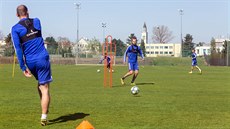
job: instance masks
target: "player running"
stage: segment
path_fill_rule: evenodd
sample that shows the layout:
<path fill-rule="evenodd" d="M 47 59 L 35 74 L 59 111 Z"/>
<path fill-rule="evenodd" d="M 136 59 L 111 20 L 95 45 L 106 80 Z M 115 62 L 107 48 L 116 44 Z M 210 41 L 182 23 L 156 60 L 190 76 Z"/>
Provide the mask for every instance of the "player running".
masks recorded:
<path fill-rule="evenodd" d="M 199 70 L 200 74 L 202 74 L 202 73 L 201 69 L 197 66 L 197 54 L 195 53 L 195 49 L 192 49 L 192 56 L 191 54 L 192 58 L 192 62 L 191 71 L 188 73 L 192 74 L 195 67 L 196 68 Z"/>
<path fill-rule="evenodd" d="M 128 71 L 121 79 L 121 83 L 122 85 L 126 84 L 124 82 L 125 78 L 133 74 L 134 73 L 131 83 L 131 85 L 135 85 L 135 80 L 137 77 L 139 69 L 138 62 L 138 53 L 139 53 L 143 61 L 144 59 L 143 53 L 139 46 L 137 46 L 137 39 L 135 36 L 130 40 L 132 41 L 132 45 L 128 47 L 127 48 L 124 55 L 124 64 L 126 61 L 127 56 L 128 58 L 129 73 Z"/>
<path fill-rule="evenodd" d="M 107 64 L 107 68 L 109 71 L 110 72 L 111 63 L 111 59 L 110 56 L 107 55 L 107 53 L 104 53 L 104 58 L 103 56 L 99 63 L 101 64 L 104 60 L 108 61 L 106 62 Z M 114 70 L 111 71 L 114 72 Z"/>
<path fill-rule="evenodd" d="M 21 69 L 26 77 L 32 77 L 31 73 L 38 81 L 38 91 L 40 98 L 42 112 L 41 117 L 41 125 L 44 126 L 47 124 L 47 116 L 50 102 L 49 85 L 49 84 L 52 80 L 51 72 L 51 68 L 49 60 L 49 55 L 44 46 L 44 42 L 42 37 L 40 21 L 38 18 L 30 19 L 27 7 L 25 5 L 21 5 L 17 7 L 17 16 L 18 16 L 20 20 L 17 24 L 13 26 L 11 31 L 13 44 L 15 49 L 20 66 Z"/>

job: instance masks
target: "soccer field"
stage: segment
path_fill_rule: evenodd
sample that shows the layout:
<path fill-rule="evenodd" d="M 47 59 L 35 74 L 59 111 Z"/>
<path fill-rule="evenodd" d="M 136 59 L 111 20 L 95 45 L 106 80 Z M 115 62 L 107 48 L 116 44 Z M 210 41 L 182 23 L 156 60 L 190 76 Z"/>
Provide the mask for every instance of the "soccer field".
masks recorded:
<path fill-rule="evenodd" d="M 113 88 L 103 88 L 103 66 L 76 66 L 52 65 L 53 78 L 54 80 L 51 84 L 51 101 L 50 110 L 48 118 L 51 123 L 45 127 L 40 126 L 40 116 L 41 112 L 39 98 L 36 87 L 37 83 L 34 78 L 27 79 L 23 75 L 18 66 L 16 66 L 15 77 L 11 78 L 12 70 L 12 65 L 6 65 L 0 64 L 0 129 L 37 129 L 41 128 L 52 129 L 75 129 L 83 120 L 87 120 L 97 129 L 230 129 L 230 72 L 229 67 L 214 67 L 200 66 L 204 73 L 200 76 L 196 70 L 193 74 L 188 74 L 191 66 L 150 66 L 140 67 L 140 73 L 136 81 L 137 85 L 140 89 L 140 93 L 137 97 L 130 93 L 130 85 L 120 86 L 120 77 L 127 72 L 127 67 L 121 66 L 116 66 L 113 79 Z M 126 83 L 130 83 L 131 77 L 125 80 Z M 96 73 L 97 69 L 101 69 L 101 73 Z M 155 81 L 155 84 L 148 84 Z"/>

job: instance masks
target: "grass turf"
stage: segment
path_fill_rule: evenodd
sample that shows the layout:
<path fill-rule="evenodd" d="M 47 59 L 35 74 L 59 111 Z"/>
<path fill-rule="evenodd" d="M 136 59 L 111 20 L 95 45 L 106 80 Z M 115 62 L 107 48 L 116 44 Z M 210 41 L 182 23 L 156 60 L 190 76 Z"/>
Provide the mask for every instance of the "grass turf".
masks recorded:
<path fill-rule="evenodd" d="M 230 129 L 230 74 L 229 67 L 208 67 L 202 66 L 203 74 L 199 75 L 197 71 L 192 74 L 188 74 L 190 66 L 150 66 L 140 67 L 140 73 L 136 81 L 140 91 L 139 96 L 133 96 L 130 92 L 131 86 L 120 86 L 120 77 L 127 71 L 127 67 L 117 66 L 113 75 L 113 88 L 103 88 L 103 72 L 101 66 L 73 66 L 53 65 L 52 69 L 54 81 L 51 84 L 51 94 L 52 98 L 50 108 L 49 119 L 52 123 L 45 127 L 40 126 L 40 111 L 41 113 L 39 98 L 36 87 L 37 83 L 34 78 L 26 79 L 16 65 L 15 77 L 11 78 L 12 69 L 12 65 L 6 65 L 0 64 L 0 129 L 37 129 L 41 128 L 52 129 L 75 129 L 83 120 L 87 120 L 97 129 Z M 126 83 L 130 83 L 131 77 L 125 80 Z M 101 69 L 101 73 L 96 73 L 97 69 Z M 154 82 L 156 83 L 153 85 L 149 83 Z"/>

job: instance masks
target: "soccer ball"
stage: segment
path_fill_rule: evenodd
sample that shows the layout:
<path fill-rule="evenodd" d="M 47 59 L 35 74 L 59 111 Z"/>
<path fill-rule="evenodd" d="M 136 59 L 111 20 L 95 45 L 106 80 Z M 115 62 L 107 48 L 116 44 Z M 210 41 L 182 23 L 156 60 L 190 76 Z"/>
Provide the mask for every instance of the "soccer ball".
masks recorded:
<path fill-rule="evenodd" d="M 137 86 L 133 86 L 131 89 L 131 92 L 133 95 L 137 95 L 139 92 L 139 88 Z"/>
<path fill-rule="evenodd" d="M 100 69 L 98 69 L 97 71 L 99 74 L 100 70 Z"/>

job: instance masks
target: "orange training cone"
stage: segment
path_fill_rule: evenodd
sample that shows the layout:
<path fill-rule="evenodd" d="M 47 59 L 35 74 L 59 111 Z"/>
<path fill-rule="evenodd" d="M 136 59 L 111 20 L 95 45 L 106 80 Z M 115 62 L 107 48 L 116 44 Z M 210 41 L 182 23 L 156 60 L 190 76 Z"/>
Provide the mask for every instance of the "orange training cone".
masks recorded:
<path fill-rule="evenodd" d="M 87 120 L 83 120 L 80 124 L 81 125 L 77 126 L 77 128 L 75 129 L 95 129 Z"/>

